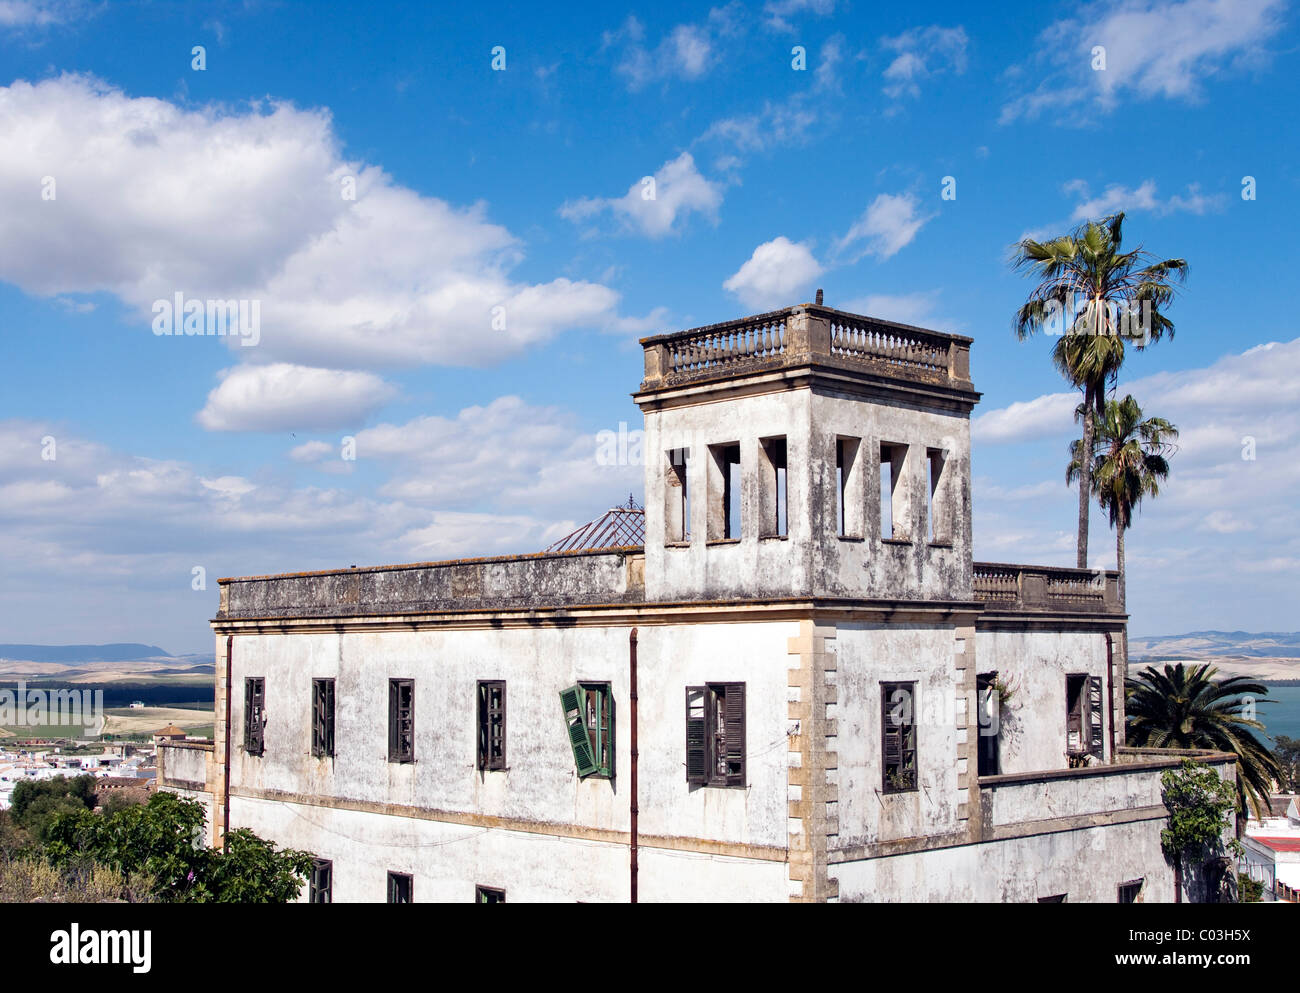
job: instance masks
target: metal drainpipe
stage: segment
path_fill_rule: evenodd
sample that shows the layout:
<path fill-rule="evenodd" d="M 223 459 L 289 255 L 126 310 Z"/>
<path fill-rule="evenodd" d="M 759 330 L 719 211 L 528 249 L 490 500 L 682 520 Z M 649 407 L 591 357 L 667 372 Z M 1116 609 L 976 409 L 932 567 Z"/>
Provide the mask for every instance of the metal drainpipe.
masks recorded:
<path fill-rule="evenodd" d="M 1114 689 L 1114 672 L 1112 635 L 1108 630 L 1105 634 L 1107 653 L 1107 679 L 1109 706 L 1109 718 L 1108 722 L 1109 730 L 1110 760 L 1113 764 L 1116 760 L 1115 718 L 1117 711 Z"/>
<path fill-rule="evenodd" d="M 629 636 L 631 731 L 630 736 L 630 767 L 631 775 L 630 798 L 630 902 L 635 905 L 638 901 L 638 748 L 638 689 L 637 659 L 638 629 L 634 627 Z"/>
<path fill-rule="evenodd" d="M 222 846 L 224 851 L 227 845 L 230 826 L 230 787 L 231 765 L 231 696 L 233 691 L 231 683 L 232 673 L 233 635 L 228 635 L 226 641 L 225 687 L 226 687 L 225 716 L 224 772 L 223 779 L 223 823 Z"/>

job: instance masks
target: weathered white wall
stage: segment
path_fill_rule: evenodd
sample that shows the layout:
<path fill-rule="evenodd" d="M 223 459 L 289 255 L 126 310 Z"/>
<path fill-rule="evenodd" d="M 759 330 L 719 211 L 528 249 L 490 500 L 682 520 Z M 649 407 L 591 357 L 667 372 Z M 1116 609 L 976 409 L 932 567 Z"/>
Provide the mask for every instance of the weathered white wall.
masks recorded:
<path fill-rule="evenodd" d="M 1160 850 L 1161 819 L 1089 828 L 835 865 L 830 866 L 830 875 L 839 880 L 840 902 L 1031 902 L 1065 892 L 1069 902 L 1116 902 L 1118 884 L 1144 877 L 1143 902 L 1172 902 L 1174 877 Z"/>
<path fill-rule="evenodd" d="M 958 790 L 958 733 L 956 725 L 957 672 L 954 666 L 955 635 L 952 626 L 928 625 L 839 624 L 835 638 L 837 703 L 827 712 L 837 720 L 839 834 L 835 847 L 842 848 L 901 838 L 950 833 L 959 830 L 958 805 L 967 799 L 967 790 Z M 920 789 L 909 793 L 883 793 L 881 682 L 915 681 L 918 697 L 917 757 Z"/>
<path fill-rule="evenodd" d="M 1067 768 L 1066 744 L 1067 720 L 1066 675 L 1075 673 L 1101 677 L 1104 695 L 1108 690 L 1105 634 L 1097 632 L 1077 631 L 976 631 L 977 672 L 982 673 L 997 672 L 1000 678 L 1015 685 L 1015 697 L 999 711 L 999 754 L 1001 774 Z M 1113 711 L 1103 715 L 1104 758 L 1110 760 L 1109 742 Z M 1116 735 L 1117 743 L 1123 744 L 1122 734 Z"/>
<path fill-rule="evenodd" d="M 233 647 L 232 788 L 335 797 L 372 804 L 391 804 L 586 829 L 629 830 L 629 749 L 628 628 L 549 628 L 523 629 L 238 636 Z M 640 833 L 782 848 L 787 845 L 785 709 L 789 638 L 798 632 L 794 622 L 642 626 L 639 647 Z M 714 681 L 744 681 L 747 693 L 747 787 L 739 790 L 689 786 L 685 779 L 685 686 Z M 615 778 L 578 781 L 559 703 L 559 690 L 580 681 L 611 682 L 615 700 Z M 476 768 L 476 682 L 479 678 L 507 680 L 507 771 L 479 773 Z M 542 864 L 565 899 L 593 899 L 586 839 L 539 841 L 545 836 L 494 829 L 488 833 L 524 836 L 519 851 L 548 849 Z M 642 863 L 644 898 L 673 891 L 672 899 L 708 898 L 723 882 L 717 867 L 693 876 L 686 853 L 669 853 Z M 406 766 L 387 762 L 389 678 L 415 678 L 416 761 Z M 336 758 L 310 756 L 311 679 L 336 678 Z M 265 755 L 252 757 L 243 752 L 243 679 L 249 675 L 266 678 Z M 470 830 L 455 824 L 417 828 L 411 818 L 377 816 L 390 830 L 438 839 Z M 448 850 L 420 870 L 433 886 L 435 877 L 463 878 L 454 853 Z M 779 883 L 765 899 L 785 899 L 784 863 L 758 876 Z M 308 820 L 362 815 L 294 805 Z M 676 882 L 648 878 L 668 865 L 684 867 Z M 234 811 L 254 809 L 243 800 L 232 806 L 232 827 L 253 826 Z M 615 872 L 618 899 L 626 899 L 626 869 Z M 626 846 L 615 848 L 626 867 Z"/>

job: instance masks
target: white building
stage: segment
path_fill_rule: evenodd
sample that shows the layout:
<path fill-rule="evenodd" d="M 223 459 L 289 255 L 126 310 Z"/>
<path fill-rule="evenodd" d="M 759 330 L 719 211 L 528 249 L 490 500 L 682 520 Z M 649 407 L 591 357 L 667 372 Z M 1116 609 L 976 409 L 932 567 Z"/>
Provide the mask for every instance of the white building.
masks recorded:
<path fill-rule="evenodd" d="M 809 305 L 644 341 L 646 377 L 634 397 L 645 417 L 645 535 L 600 547 L 518 556 L 220 580 L 215 744 L 159 744 L 159 781 L 211 804 L 214 842 L 225 828 L 248 827 L 281 845 L 312 850 L 323 860 L 311 897 L 344 901 L 788 901 L 1161 901 L 1173 899 L 1173 875 L 1160 853 L 1160 773 L 1178 758 L 1122 748 L 1126 621 L 1112 573 L 972 562 L 969 415 L 978 398 L 969 376 L 969 340 Z M 1204 754 L 1225 778 L 1235 775 L 1229 756 Z M 627 525 L 628 510 L 583 534 Z"/>

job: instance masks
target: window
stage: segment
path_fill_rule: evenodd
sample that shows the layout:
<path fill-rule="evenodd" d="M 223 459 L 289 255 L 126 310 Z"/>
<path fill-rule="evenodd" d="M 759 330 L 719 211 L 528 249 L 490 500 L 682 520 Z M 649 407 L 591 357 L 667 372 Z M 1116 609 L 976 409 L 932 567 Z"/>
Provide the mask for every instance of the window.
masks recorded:
<path fill-rule="evenodd" d="M 722 540 L 739 539 L 742 534 L 740 447 L 737 443 L 709 447 L 709 465 L 708 540 Z"/>
<path fill-rule="evenodd" d="M 906 487 L 900 485 L 904 474 L 907 446 L 902 444 L 881 443 L 880 450 L 880 532 L 882 539 L 894 539 L 905 540 L 907 536 L 906 519 Z"/>
<path fill-rule="evenodd" d="M 686 688 L 686 766 L 688 782 L 711 786 L 745 786 L 745 683 L 719 683 Z"/>
<path fill-rule="evenodd" d="M 315 859 L 311 871 L 309 887 L 309 903 L 332 903 L 332 860 Z"/>
<path fill-rule="evenodd" d="M 244 745 L 245 751 L 251 755 L 262 755 L 264 751 L 264 730 L 266 721 L 265 710 L 265 694 L 264 677 L 245 678 L 245 708 Z"/>
<path fill-rule="evenodd" d="M 505 750 L 506 718 L 506 681 L 492 681 L 479 681 L 477 685 L 478 703 L 478 770 L 506 770 Z"/>
<path fill-rule="evenodd" d="M 476 886 L 476 902 L 482 904 L 506 903 L 506 894 L 504 889 L 481 886 Z"/>
<path fill-rule="evenodd" d="M 948 543 L 951 539 L 946 493 L 941 488 L 944 477 L 943 473 L 946 462 L 946 455 L 944 450 L 930 448 L 926 450 L 929 480 L 927 489 L 928 499 L 927 513 L 929 526 L 929 541 L 936 543 Z"/>
<path fill-rule="evenodd" d="M 862 537 L 862 509 L 863 493 L 861 483 L 861 469 L 858 457 L 861 443 L 859 438 L 836 437 L 836 518 L 839 537 Z"/>
<path fill-rule="evenodd" d="M 398 873 L 389 871 L 388 875 L 387 894 L 387 902 L 391 904 L 399 903 L 408 904 L 413 902 L 413 877 L 408 874 Z"/>
<path fill-rule="evenodd" d="M 690 538 L 690 495 L 688 482 L 689 448 L 668 450 L 665 477 L 665 514 L 666 540 L 670 542 L 688 542 Z"/>
<path fill-rule="evenodd" d="M 612 778 L 614 769 L 614 713 L 612 693 L 609 683 L 584 683 L 567 688 L 559 694 L 577 771 L 580 778 L 594 775 Z"/>
<path fill-rule="evenodd" d="M 311 751 L 313 756 L 322 757 L 334 757 L 335 717 L 335 679 L 313 679 L 312 694 L 312 738 Z"/>
<path fill-rule="evenodd" d="M 889 682 L 881 684 L 882 723 L 883 788 L 885 793 L 914 791 L 918 789 L 917 778 L 915 682 Z"/>
<path fill-rule="evenodd" d="M 1063 893 L 1039 898 L 1037 902 L 1043 904 L 1066 903 L 1068 895 Z"/>
<path fill-rule="evenodd" d="M 409 763 L 414 761 L 414 723 L 413 706 L 414 682 L 410 679 L 390 679 L 389 710 L 389 762 Z"/>
<path fill-rule="evenodd" d="M 1072 757 L 1091 755 L 1101 757 L 1103 753 L 1102 741 L 1104 700 L 1101 677 L 1070 673 L 1066 678 L 1067 718 L 1067 753 Z"/>
<path fill-rule="evenodd" d="M 996 689 L 997 672 L 977 675 L 978 734 L 977 747 L 977 776 L 998 775 L 999 768 L 1000 698 Z"/>
<path fill-rule="evenodd" d="M 1117 891 L 1117 902 L 1122 904 L 1127 903 L 1138 903 L 1144 881 L 1143 877 L 1138 879 L 1119 884 Z"/>
<path fill-rule="evenodd" d="M 787 490 L 787 443 L 784 437 L 760 439 L 761 466 L 760 485 L 761 523 L 760 537 L 788 537 Z"/>

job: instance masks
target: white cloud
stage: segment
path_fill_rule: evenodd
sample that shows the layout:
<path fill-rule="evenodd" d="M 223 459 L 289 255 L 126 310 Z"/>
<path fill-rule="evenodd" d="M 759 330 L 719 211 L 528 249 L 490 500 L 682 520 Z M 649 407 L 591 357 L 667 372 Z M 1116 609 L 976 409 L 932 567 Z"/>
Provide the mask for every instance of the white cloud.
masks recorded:
<path fill-rule="evenodd" d="M 798 144 L 806 140 L 809 131 L 819 118 L 817 112 L 808 107 L 803 94 L 797 93 L 782 102 L 765 101 L 761 110 L 718 120 L 711 125 L 698 141 L 716 140 L 728 143 L 741 152 L 768 150 L 781 145 Z"/>
<path fill-rule="evenodd" d="M 847 254 L 851 248 L 856 250 L 848 261 L 855 262 L 869 253 L 882 261 L 891 257 L 912 241 L 922 226 L 935 216 L 918 214 L 919 202 L 915 194 L 879 194 L 859 218 L 836 244 L 836 253 Z"/>
<path fill-rule="evenodd" d="M 621 198 L 587 198 L 567 203 L 559 209 L 561 216 L 574 221 L 584 220 L 607 211 L 613 214 L 624 228 L 633 229 L 648 237 L 660 238 L 676 232 L 674 225 L 692 213 L 699 213 L 715 221 L 723 198 L 722 185 L 708 180 L 700 174 L 690 153 L 684 152 L 676 158 L 665 163 L 653 174 L 653 183 L 648 183 L 643 179 L 633 183 Z"/>
<path fill-rule="evenodd" d="M 705 77 L 719 60 L 719 40 L 737 35 L 740 31 L 740 5 L 736 2 L 711 10 L 703 23 L 675 25 L 652 49 L 645 46 L 645 28 L 635 16 L 630 15 L 619 30 L 603 33 L 601 50 L 618 49 L 620 53 L 616 71 L 627 79 L 629 89 L 636 91 L 655 81 L 676 78 L 692 81 Z"/>
<path fill-rule="evenodd" d="M 805 243 L 793 243 L 783 235 L 758 246 L 740 269 L 723 283 L 723 288 L 734 294 L 747 306 L 757 310 L 768 310 L 797 302 L 793 297 L 802 289 L 806 288 L 823 270 Z"/>
<path fill-rule="evenodd" d="M 769 0 L 764 5 L 763 10 L 765 17 L 764 24 L 770 30 L 786 33 L 793 32 L 796 28 L 790 23 L 789 18 L 805 14 L 821 17 L 829 16 L 835 8 L 835 0 Z"/>
<path fill-rule="evenodd" d="M 1030 401 L 1017 401 L 1005 407 L 984 412 L 972 420 L 971 430 L 973 443 L 995 444 L 1000 443 L 1016 443 L 1068 433 L 1074 422 L 1074 412 L 1081 398 L 1076 393 L 1054 393 L 1040 396 Z"/>
<path fill-rule="evenodd" d="M 65 76 L 34 84 L 18 81 L 0 92 L 0 278 L 36 295 L 109 291 L 124 301 L 148 328 L 152 302 L 182 292 L 189 298 L 260 299 L 262 329 L 258 355 L 307 365 L 378 367 L 416 363 L 486 364 L 507 358 L 568 328 L 605 326 L 616 317 L 617 293 L 597 283 L 559 279 L 533 284 L 512 280 L 508 272 L 523 259 L 519 243 L 506 229 L 488 221 L 484 204 L 461 208 L 397 185 L 380 168 L 343 158 L 327 112 L 276 104 L 239 111 L 213 106 L 191 111 L 154 98 L 134 98 L 88 77 Z M 55 200 L 41 199 L 45 176 L 55 180 Z M 355 180 L 356 200 L 342 196 Z"/>
<path fill-rule="evenodd" d="M 66 22 L 85 13 L 87 5 L 79 0 L 0 0 L 0 28 L 43 27 Z"/>
<path fill-rule="evenodd" d="M 1127 188 L 1120 184 L 1109 184 L 1104 193 L 1089 199 L 1089 185 L 1083 180 L 1077 179 L 1064 184 L 1065 193 L 1076 193 L 1085 198 L 1073 211 L 1072 220 L 1098 219 L 1122 211 L 1146 210 L 1162 215 L 1178 212 L 1186 212 L 1200 215 L 1209 210 L 1222 209 L 1225 199 L 1222 194 L 1206 195 L 1201 193 L 1199 183 L 1188 186 L 1186 197 L 1176 194 L 1163 201 L 1157 196 L 1155 180 L 1147 179 L 1135 188 Z"/>
<path fill-rule="evenodd" d="M 894 53 L 894 57 L 882 74 L 887 83 L 883 90 L 886 96 L 896 101 L 905 96 L 920 97 L 920 81 L 949 71 L 959 75 L 965 72 L 967 61 L 966 50 L 969 40 L 963 27 L 946 28 L 938 26 L 929 26 L 924 28 L 913 28 L 897 36 L 881 38 L 882 47 Z"/>
<path fill-rule="evenodd" d="M 209 394 L 206 404 L 196 417 L 207 430 L 228 431 L 324 430 L 356 426 L 395 396 L 396 389 L 371 372 L 341 371 L 276 363 L 263 366 L 241 366 L 223 371 L 221 383 Z"/>
<path fill-rule="evenodd" d="M 1119 0 L 1086 7 L 1082 15 L 1057 21 L 1039 36 L 1037 62 L 1047 66 L 1047 75 L 1037 87 L 1010 100 L 1002 109 L 1001 122 L 1035 118 L 1047 112 L 1054 120 L 1078 123 L 1088 120 L 1091 109 L 1110 111 L 1126 93 L 1141 99 L 1199 100 L 1208 79 L 1259 65 L 1269 56 L 1263 45 L 1282 27 L 1285 0 Z M 1105 70 L 1095 70 L 1093 49 L 1099 46 L 1105 49 Z"/>

